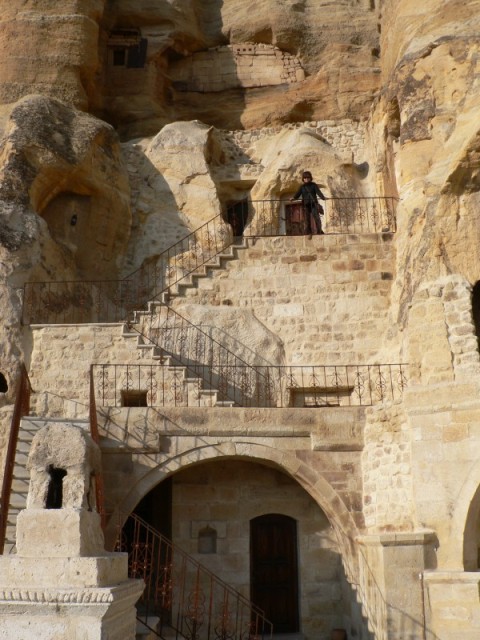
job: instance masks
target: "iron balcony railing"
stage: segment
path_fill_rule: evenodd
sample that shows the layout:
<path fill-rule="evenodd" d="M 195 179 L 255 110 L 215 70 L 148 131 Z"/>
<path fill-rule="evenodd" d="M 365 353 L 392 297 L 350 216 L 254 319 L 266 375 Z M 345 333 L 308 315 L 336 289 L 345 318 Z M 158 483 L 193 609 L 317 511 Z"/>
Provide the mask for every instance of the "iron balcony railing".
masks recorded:
<path fill-rule="evenodd" d="M 246 237 L 260 237 L 307 234 L 308 225 L 306 223 L 306 213 L 300 201 L 272 200 L 252 200 L 246 199 L 228 207 L 226 213 L 226 219 L 232 227 L 234 235 Z M 396 210 L 398 199 L 394 197 L 370 197 L 366 198 L 348 197 L 334 197 L 320 202 L 324 212 L 323 228 L 326 233 L 335 234 L 357 234 L 391 232 L 396 232 Z"/>
<path fill-rule="evenodd" d="M 187 378 L 184 369 L 167 364 L 152 365 L 128 364 L 92 364 L 92 376 L 97 404 L 109 407 L 132 406 L 160 407 L 179 406 L 215 406 L 218 398 L 222 399 L 226 387 L 236 388 L 235 401 L 228 406 L 284 408 L 288 407 L 307 408 L 357 406 L 368 406 L 383 402 L 400 400 L 408 382 L 406 364 L 347 365 L 317 366 L 267 366 L 255 367 L 257 378 L 253 380 L 246 367 L 222 366 L 208 378 L 205 372 L 207 365 L 198 365 L 198 379 Z M 211 389 L 204 389 L 202 380 L 210 380 Z M 196 369 L 196 365 L 191 364 L 189 374 Z M 210 391 L 217 389 L 219 397 Z"/>
<path fill-rule="evenodd" d="M 118 538 L 115 550 L 128 552 L 130 578 L 145 580 L 145 589 L 137 607 L 137 619 L 158 636 L 186 640 L 266 640 L 272 637 L 273 628 L 260 609 L 198 562 L 167 539 L 136 515 L 132 513 L 126 521 Z"/>
<path fill-rule="evenodd" d="M 287 229 L 285 219 L 288 202 L 277 200 L 257 200 L 241 202 L 227 209 L 226 213 L 215 217 L 161 253 L 156 261 L 143 266 L 125 278 L 117 281 L 78 281 L 32 282 L 24 284 L 22 320 L 24 324 L 58 324 L 100 322 L 104 323 L 126 321 L 134 311 L 146 308 L 147 303 L 200 269 L 209 266 L 234 244 L 235 234 L 250 238 L 285 235 Z M 392 197 L 380 198 L 332 198 L 325 203 L 325 229 L 327 233 L 369 233 L 385 231 L 396 231 L 395 208 L 397 200 Z"/>

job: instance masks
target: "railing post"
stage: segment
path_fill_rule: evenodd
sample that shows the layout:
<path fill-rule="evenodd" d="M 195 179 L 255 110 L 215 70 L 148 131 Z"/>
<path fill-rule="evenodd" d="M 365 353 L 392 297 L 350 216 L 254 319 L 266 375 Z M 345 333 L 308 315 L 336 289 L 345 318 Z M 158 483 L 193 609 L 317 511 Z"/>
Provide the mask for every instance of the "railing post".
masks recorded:
<path fill-rule="evenodd" d="M 98 429 L 97 414 L 95 396 L 94 377 L 93 373 L 94 365 L 90 365 L 90 390 L 89 413 L 90 431 L 91 437 L 98 446 L 100 441 Z M 103 476 L 101 472 L 97 472 L 95 475 L 95 481 L 96 503 L 97 510 L 100 515 L 102 529 L 105 530 L 106 522 L 106 518 L 104 492 Z"/>
<path fill-rule="evenodd" d="M 29 413 L 31 387 L 27 372 L 24 364 L 21 364 L 20 377 L 17 384 L 17 390 L 7 450 L 1 495 L 0 514 L 0 555 L 4 552 L 8 515 L 13 475 L 20 423 L 22 418 Z"/>

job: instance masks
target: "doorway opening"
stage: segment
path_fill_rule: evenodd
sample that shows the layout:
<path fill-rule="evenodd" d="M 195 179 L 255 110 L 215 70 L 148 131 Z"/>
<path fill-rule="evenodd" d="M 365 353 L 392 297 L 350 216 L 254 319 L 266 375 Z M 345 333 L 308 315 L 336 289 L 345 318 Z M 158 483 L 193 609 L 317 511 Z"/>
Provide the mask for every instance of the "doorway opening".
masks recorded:
<path fill-rule="evenodd" d="M 251 600 L 264 611 L 266 616 L 272 623 L 276 633 L 293 633 L 299 631 L 298 576 L 297 543 L 297 521 L 291 517 L 279 514 L 267 514 L 250 520 L 250 560 Z"/>

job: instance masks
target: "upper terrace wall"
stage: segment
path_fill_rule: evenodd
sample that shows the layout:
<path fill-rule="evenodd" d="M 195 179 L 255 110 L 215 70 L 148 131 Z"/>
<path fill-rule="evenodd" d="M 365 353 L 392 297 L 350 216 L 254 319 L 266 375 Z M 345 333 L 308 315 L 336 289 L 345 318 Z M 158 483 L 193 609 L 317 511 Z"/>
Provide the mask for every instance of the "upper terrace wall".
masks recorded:
<path fill-rule="evenodd" d="M 326 227 L 327 235 L 308 237 L 283 237 L 249 240 L 249 249 L 238 251 L 238 259 L 228 262 L 224 269 L 211 271 L 211 278 L 199 280 L 197 288 L 183 288 L 185 295 L 170 303 L 194 323 L 217 327 L 220 331 L 222 314 L 235 314 L 235 307 L 251 309 L 259 320 L 285 343 L 285 364 L 306 365 L 371 363 L 382 346 L 382 339 L 389 327 L 388 315 L 390 287 L 394 276 L 394 249 L 391 234 L 341 235 L 328 235 L 328 217 Z M 212 306 L 218 309 L 204 309 L 187 303 Z M 391 353 L 391 362 L 395 362 L 395 354 Z"/>

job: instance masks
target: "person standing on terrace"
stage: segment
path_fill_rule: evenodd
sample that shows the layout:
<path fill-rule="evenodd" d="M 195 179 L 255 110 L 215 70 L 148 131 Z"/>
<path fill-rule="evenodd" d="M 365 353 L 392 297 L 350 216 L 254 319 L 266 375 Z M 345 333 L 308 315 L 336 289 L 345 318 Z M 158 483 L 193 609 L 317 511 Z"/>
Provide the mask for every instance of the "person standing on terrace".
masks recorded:
<path fill-rule="evenodd" d="M 301 198 L 303 207 L 306 225 L 306 234 L 312 235 L 312 217 L 316 230 L 316 234 L 324 234 L 321 222 L 320 215 L 323 215 L 323 209 L 319 203 L 317 197 L 325 201 L 326 199 L 318 186 L 314 181 L 310 171 L 304 171 L 302 174 L 302 184 L 291 200 L 296 200 Z"/>

